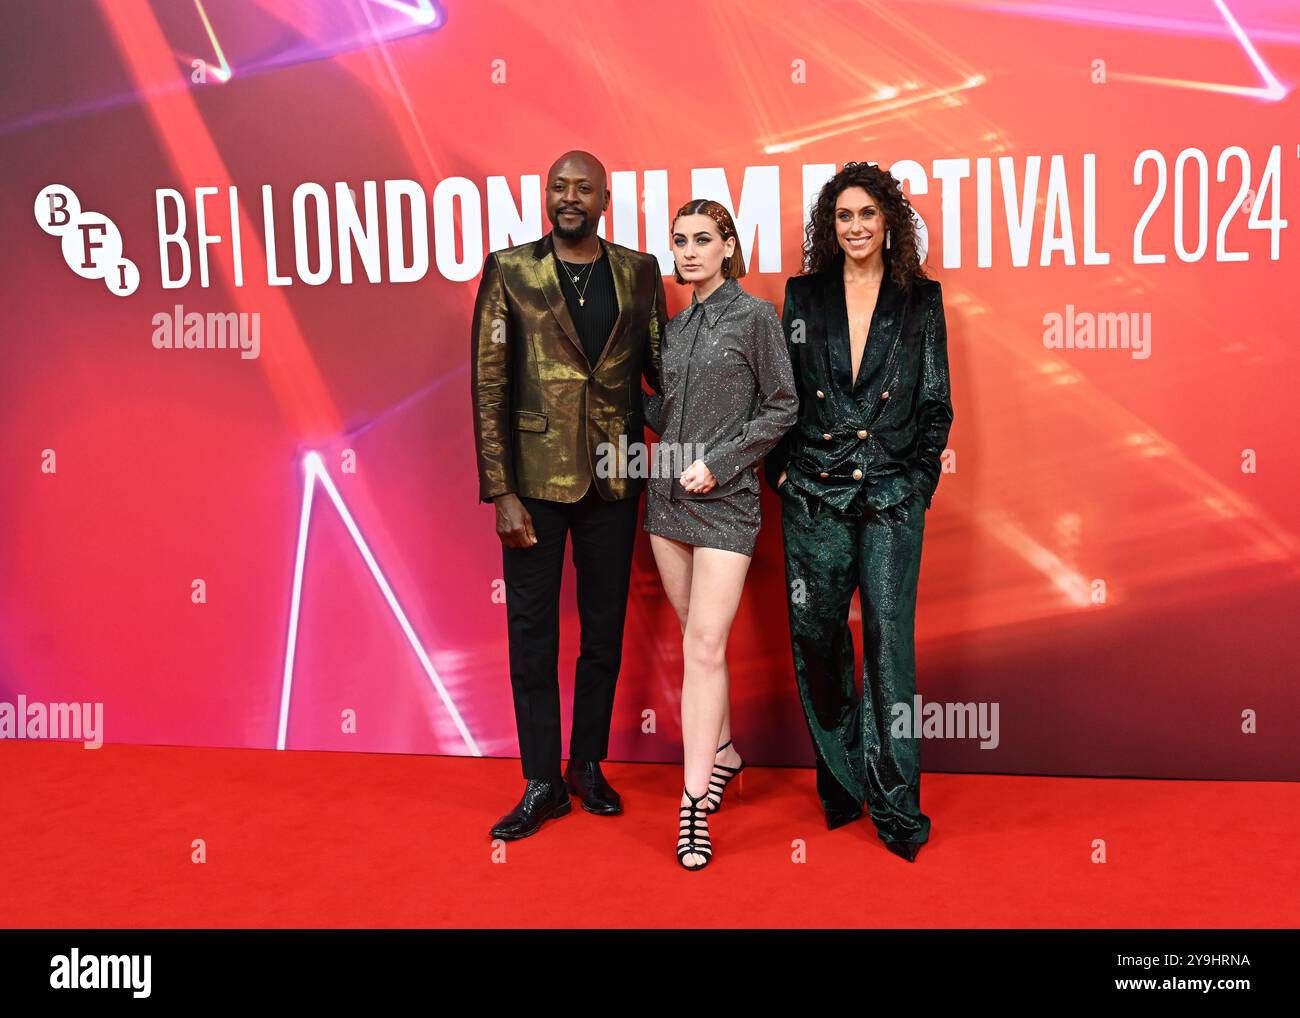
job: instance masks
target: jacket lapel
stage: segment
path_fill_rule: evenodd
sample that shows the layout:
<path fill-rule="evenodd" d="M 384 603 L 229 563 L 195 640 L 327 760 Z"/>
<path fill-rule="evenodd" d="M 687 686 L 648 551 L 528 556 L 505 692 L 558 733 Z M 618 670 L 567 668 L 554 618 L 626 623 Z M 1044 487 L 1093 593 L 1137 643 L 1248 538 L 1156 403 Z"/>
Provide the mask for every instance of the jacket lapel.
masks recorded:
<path fill-rule="evenodd" d="M 845 290 L 841 265 L 837 265 L 826 271 L 821 293 L 823 319 L 826 324 L 826 339 L 832 380 L 839 390 L 859 396 L 863 394 L 867 363 L 884 346 L 889 350 L 883 360 L 885 367 L 879 377 L 885 379 L 897 353 L 902 333 L 905 305 L 904 293 L 893 280 L 886 260 L 886 268 L 870 323 L 867 341 L 856 380 L 852 374 L 852 360 Z"/>
<path fill-rule="evenodd" d="M 845 292 L 841 267 L 837 264 L 824 272 L 824 282 L 820 288 L 822 320 L 825 324 L 827 349 L 831 379 L 836 388 L 847 393 L 852 389 L 851 367 L 851 355 Z"/>
<path fill-rule="evenodd" d="M 862 398 L 867 401 L 865 405 L 873 420 L 884 408 L 886 402 L 881 398 L 891 384 L 890 377 L 894 365 L 902 347 L 905 323 L 910 304 L 905 291 L 894 283 L 888 272 L 882 284 L 882 292 L 878 301 L 877 316 L 873 317 L 872 342 L 889 342 L 889 350 L 877 378 L 876 391 L 872 393 L 862 392 Z"/>
<path fill-rule="evenodd" d="M 587 364 L 587 358 L 562 292 L 555 261 L 551 256 L 553 249 L 553 241 L 549 233 L 537 241 L 533 251 L 535 275 L 534 282 L 542 292 L 553 314 L 572 345 L 581 362 Z"/>
<path fill-rule="evenodd" d="M 618 250 L 602 238 L 601 242 L 605 256 L 609 260 L 618 306 L 617 318 L 597 363 L 596 368 L 608 358 L 620 340 L 631 315 L 631 311 L 635 290 L 635 264 Z"/>

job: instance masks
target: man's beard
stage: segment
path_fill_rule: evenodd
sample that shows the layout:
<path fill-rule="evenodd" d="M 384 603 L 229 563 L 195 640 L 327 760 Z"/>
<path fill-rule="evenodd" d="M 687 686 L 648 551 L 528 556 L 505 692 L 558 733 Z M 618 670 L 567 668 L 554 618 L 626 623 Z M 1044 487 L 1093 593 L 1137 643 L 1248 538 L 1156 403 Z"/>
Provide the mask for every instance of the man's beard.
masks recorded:
<path fill-rule="evenodd" d="M 563 226 L 559 218 L 558 209 L 551 221 L 554 233 L 559 237 L 567 241 L 576 241 L 583 240 L 589 233 L 589 219 L 584 210 L 576 210 L 582 217 L 581 224 L 571 227 Z"/>

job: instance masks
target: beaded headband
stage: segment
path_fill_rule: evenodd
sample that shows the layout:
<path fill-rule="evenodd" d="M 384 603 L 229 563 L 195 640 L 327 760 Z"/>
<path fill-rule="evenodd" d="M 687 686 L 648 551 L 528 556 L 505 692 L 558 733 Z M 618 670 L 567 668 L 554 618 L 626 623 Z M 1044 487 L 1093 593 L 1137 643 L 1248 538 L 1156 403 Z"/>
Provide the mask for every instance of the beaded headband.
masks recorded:
<path fill-rule="evenodd" d="M 736 230 L 730 214 L 724 206 L 714 200 L 694 199 L 681 207 L 674 218 L 674 223 L 680 218 L 687 215 L 704 214 L 716 223 L 723 240 L 737 236 Z"/>

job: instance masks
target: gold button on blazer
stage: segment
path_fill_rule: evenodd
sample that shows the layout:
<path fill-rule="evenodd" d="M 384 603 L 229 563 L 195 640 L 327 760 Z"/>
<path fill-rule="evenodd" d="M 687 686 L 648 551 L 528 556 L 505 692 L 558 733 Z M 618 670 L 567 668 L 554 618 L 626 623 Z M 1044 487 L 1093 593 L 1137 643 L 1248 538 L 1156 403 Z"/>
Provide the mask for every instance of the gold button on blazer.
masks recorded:
<path fill-rule="evenodd" d="M 658 392 L 661 338 L 667 317 L 662 275 L 656 258 L 601 239 L 610 266 L 619 308 L 616 322 L 597 364 L 589 363 L 565 301 L 554 257 L 550 233 L 539 240 L 489 254 L 485 263 L 473 313 L 471 347 L 471 381 L 480 500 L 485 502 L 506 493 L 560 502 L 577 502 L 594 482 L 602 497 L 612 501 L 638 495 L 646 481 L 626 470 L 598 471 L 603 443 L 628 446 L 644 441 L 641 378 Z"/>

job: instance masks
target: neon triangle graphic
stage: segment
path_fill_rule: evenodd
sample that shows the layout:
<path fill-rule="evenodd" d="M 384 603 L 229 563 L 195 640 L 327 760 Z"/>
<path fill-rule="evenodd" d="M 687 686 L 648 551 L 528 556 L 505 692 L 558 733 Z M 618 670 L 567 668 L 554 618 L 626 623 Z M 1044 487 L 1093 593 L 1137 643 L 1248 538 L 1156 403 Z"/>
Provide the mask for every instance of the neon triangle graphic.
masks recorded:
<path fill-rule="evenodd" d="M 1276 101 L 1286 96 L 1290 90 L 1287 86 L 1282 85 L 1264 61 L 1223 0 L 1212 0 L 1260 76 L 1268 84 L 1261 86 L 1245 86 L 1115 72 L 1111 73 L 1112 78 L 1235 95 L 1246 96 Z"/>
<path fill-rule="evenodd" d="M 418 24 L 425 25 L 431 25 L 439 21 L 439 13 L 433 6 L 431 0 L 416 0 L 412 2 L 408 0 L 370 0 L 374 2 L 405 14 Z"/>
<path fill-rule="evenodd" d="M 285 750 L 301 604 L 305 558 L 314 493 L 318 483 L 325 489 L 433 687 L 441 699 L 472 756 L 483 756 L 409 621 L 351 514 L 329 475 L 319 454 L 313 450 L 303 458 L 304 488 L 295 561 L 290 616 L 282 681 L 281 701 L 276 749 Z"/>
<path fill-rule="evenodd" d="M 195 0 L 195 4 L 214 52 L 220 62 L 220 66 L 211 70 L 212 75 L 223 83 L 229 81 L 233 75 L 233 71 L 226 58 L 209 19 L 203 6 L 201 0 Z"/>

